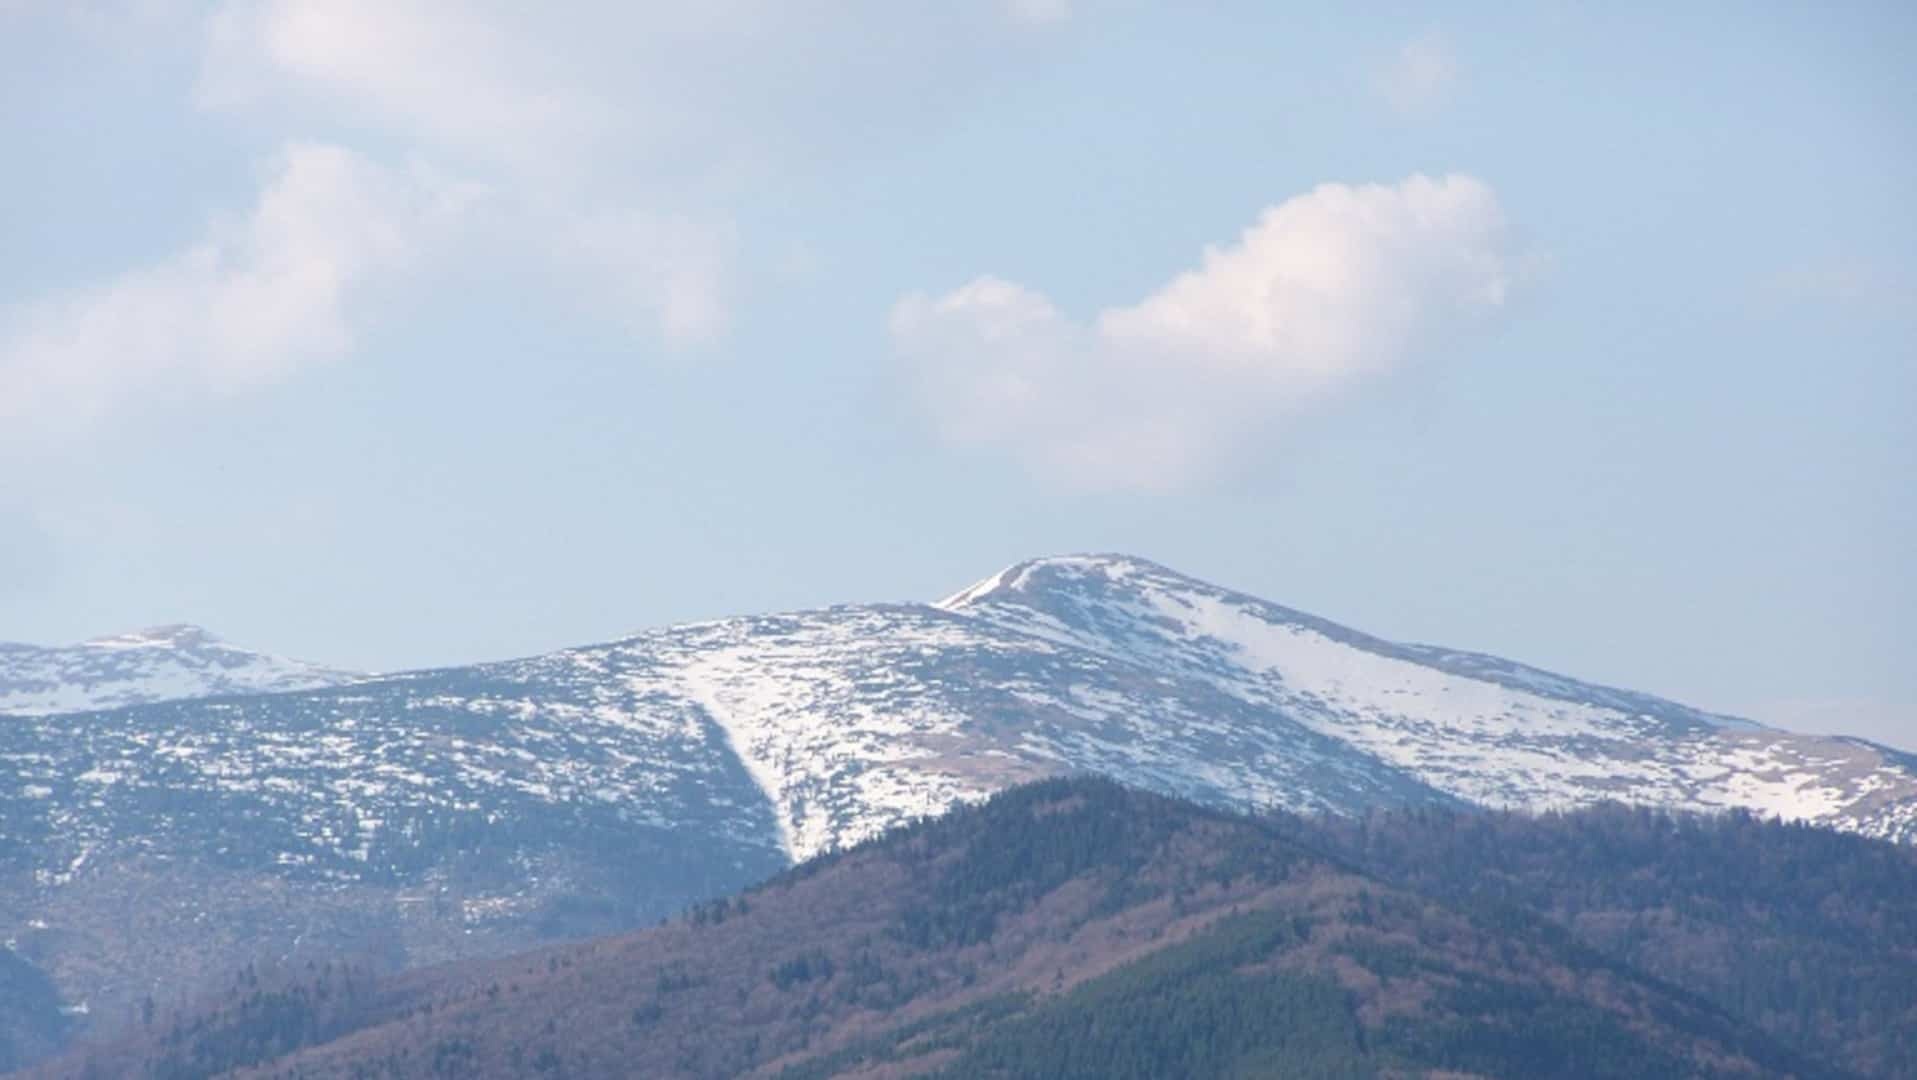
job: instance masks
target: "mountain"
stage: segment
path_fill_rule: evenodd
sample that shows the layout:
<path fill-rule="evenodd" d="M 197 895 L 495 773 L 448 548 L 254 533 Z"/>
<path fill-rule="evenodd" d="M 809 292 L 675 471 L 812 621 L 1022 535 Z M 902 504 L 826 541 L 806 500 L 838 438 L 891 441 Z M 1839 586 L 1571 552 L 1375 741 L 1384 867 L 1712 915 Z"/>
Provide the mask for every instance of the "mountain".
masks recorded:
<path fill-rule="evenodd" d="M 1159 672 L 1201 680 L 1266 712 L 1283 716 L 1454 797 L 1479 805 L 1550 810 L 1604 801 L 1703 810 L 1738 808 L 1893 840 L 1917 842 L 1917 758 L 1859 740 L 1794 734 L 1637 693 L 1582 682 L 1496 657 L 1427 646 L 1390 643 L 1296 611 L 1190 579 L 1145 561 L 1122 557 L 1047 558 L 1015 566 L 940 603 L 941 608 Z"/>
<path fill-rule="evenodd" d="M 1216 807 L 1356 815 L 1393 806 L 1563 808 L 1613 801 L 1687 810 L 1746 809 L 1878 838 L 1917 841 L 1917 761 L 1863 741 L 1792 734 L 1476 654 L 1387 642 L 1125 556 L 1076 556 L 1024 562 L 935 604 L 860 605 L 678 626 L 532 658 L 378 677 L 312 689 L 8 718 L 0 736 L 0 928 L 98 1027 L 193 993 L 253 960 L 294 963 L 352 948 L 377 968 L 445 962 L 642 925 L 806 859 L 1034 779 L 1084 771 Z"/>
<path fill-rule="evenodd" d="M 383 977 L 356 965 L 327 965 L 289 974 L 248 970 L 195 1006 L 155 1014 L 127 1035 L 41 1071 L 42 1076 L 426 1077 L 607 1076 L 813 1078 L 861 1076 L 1125 1078 L 1296 1075 L 1331 1077 L 1826 1077 L 1899 1075 L 1912 1045 L 1910 937 L 1876 957 L 1854 940 L 1859 928 L 1899 933 L 1917 923 L 1917 852 L 1877 842 L 1741 819 L 1697 820 L 1644 812 L 1533 819 L 1422 811 L 1374 816 L 1362 830 L 1291 817 L 1251 820 L 1089 779 L 1041 781 L 817 860 L 654 929 L 514 956 Z M 1818 1015 L 1819 1001 L 1731 1001 L 1697 989 L 1718 959 L 1710 931 L 1761 932 L 1771 963 L 1858 959 L 1851 973 L 1873 993 L 1844 1002 L 1850 1026 L 1828 1031 L 1795 1023 Z M 1663 934 L 1676 978 L 1652 976 L 1552 911 L 1555 901 L 1581 894 L 1597 901 L 1612 922 L 1639 921 Z M 1471 889 L 1419 880 L 1434 863 L 1416 850 L 1436 838 L 1487 881 L 1530 887 Z M 1807 864 L 1846 882 L 1842 905 L 1803 905 Z M 1671 908 L 1700 910 L 1682 935 L 1669 932 Z"/>
<path fill-rule="evenodd" d="M 92 640 L 77 645 L 52 647 L 0 642 L 0 715 L 72 712 L 187 698 L 300 690 L 341 684 L 365 677 L 231 646 L 200 627 L 177 624 Z"/>

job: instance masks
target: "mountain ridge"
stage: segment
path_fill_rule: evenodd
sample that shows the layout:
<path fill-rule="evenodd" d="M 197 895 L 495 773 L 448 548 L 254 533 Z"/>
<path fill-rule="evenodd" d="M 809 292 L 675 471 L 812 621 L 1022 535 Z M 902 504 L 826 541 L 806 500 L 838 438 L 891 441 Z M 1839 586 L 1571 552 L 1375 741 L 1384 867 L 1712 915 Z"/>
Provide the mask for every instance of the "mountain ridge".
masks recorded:
<path fill-rule="evenodd" d="M 369 676 L 232 645 L 201 626 L 177 622 L 94 638 L 64 647 L 0 641 L 0 716 L 53 714 L 227 695 L 294 691 L 346 684 Z"/>
<path fill-rule="evenodd" d="M 1119 552 L 1093 552 L 1039 557 L 1018 562 L 934 604 L 944 610 L 963 611 L 1005 592 L 1018 593 L 1032 573 L 1051 567 L 1076 564 L 1106 569 L 1123 567 L 1127 573 L 1142 573 L 1178 580 L 1185 588 L 1196 587 L 1236 602 L 1252 604 L 1276 614 L 1282 621 L 1311 628 L 1330 637 L 1374 651 L 1422 662 L 1441 662 L 1454 673 L 1495 679 L 1504 678 L 1513 689 L 1547 686 L 1609 700 L 1682 708 L 1725 726 L 1771 731 L 1771 727 L 1749 719 L 1697 709 L 1655 695 L 1587 681 L 1493 654 L 1416 642 L 1402 642 L 1359 631 L 1343 623 L 1186 575 L 1154 560 Z"/>
<path fill-rule="evenodd" d="M 791 864 L 1048 775 L 1094 773 L 1217 808 L 1353 815 L 1399 806 L 1566 808 L 1619 801 L 1674 810 L 1747 810 L 1903 842 L 1917 841 L 1917 763 L 1866 743 L 1741 726 L 1692 708 L 1483 658 L 1399 646 L 1138 560 L 1075 556 L 1026 561 L 936 603 L 869 604 L 702 621 L 515 660 L 392 674 L 301 690 L 126 705 L 112 710 L 8 717 L 0 727 L 0 927 L 74 1004 L 120 1019 L 156 984 L 175 993 L 266 952 L 292 959 L 371 939 L 395 965 L 441 962 L 647 923 Z M 114 897 L 144 896 L 141 948 L 129 948 Z"/>

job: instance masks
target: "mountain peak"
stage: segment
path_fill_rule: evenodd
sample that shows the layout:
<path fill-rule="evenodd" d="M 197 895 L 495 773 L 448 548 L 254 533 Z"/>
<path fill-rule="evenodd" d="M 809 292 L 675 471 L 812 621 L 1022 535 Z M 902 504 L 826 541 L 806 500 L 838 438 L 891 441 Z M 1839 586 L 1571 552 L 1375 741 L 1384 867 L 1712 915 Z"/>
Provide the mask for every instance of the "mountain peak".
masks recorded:
<path fill-rule="evenodd" d="M 76 712 L 206 696 L 286 691 L 338 685 L 365 677 L 233 645 L 200 626 L 175 622 L 97 638 L 74 645 L 49 647 L 19 644 L 0 650 L 0 716 Z"/>
<path fill-rule="evenodd" d="M 1140 575 L 1160 576 L 1183 580 L 1191 580 L 1159 564 L 1137 556 L 1121 553 L 1081 553 L 1047 556 L 1021 561 L 937 602 L 934 606 L 950 611 L 958 611 L 986 600 L 1011 598 L 1065 583 L 1090 579 L 1102 582 L 1116 581 Z"/>
<path fill-rule="evenodd" d="M 172 623 L 153 626 L 125 633 L 91 639 L 83 643 L 86 647 L 104 649 L 161 648 L 184 649 L 224 644 L 218 636 L 202 627 L 186 623 Z"/>

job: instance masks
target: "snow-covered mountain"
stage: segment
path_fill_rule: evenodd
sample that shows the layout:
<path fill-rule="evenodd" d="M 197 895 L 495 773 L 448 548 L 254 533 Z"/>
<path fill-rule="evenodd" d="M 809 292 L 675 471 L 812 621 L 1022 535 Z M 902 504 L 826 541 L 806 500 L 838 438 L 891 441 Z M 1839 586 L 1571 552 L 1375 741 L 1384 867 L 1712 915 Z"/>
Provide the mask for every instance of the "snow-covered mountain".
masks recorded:
<path fill-rule="evenodd" d="M 1861 740 L 1795 734 L 1638 693 L 1586 683 L 1492 656 L 1383 641 L 1312 616 L 1191 579 L 1145 561 L 1120 556 L 1041 559 L 1013 567 L 939 603 L 940 608 L 1041 638 L 1084 648 L 1161 674 L 1188 676 L 1273 715 L 1280 715 L 1438 790 L 1473 804 L 1535 810 L 1570 808 L 1609 800 L 1681 810 L 1741 809 L 1906 842 L 1917 841 L 1917 760 Z"/>
<path fill-rule="evenodd" d="M 225 972 L 267 941 L 285 952 L 353 946 L 373 935 L 392 955 L 417 962 L 646 921 L 809 856 L 1038 776 L 1088 771 L 1217 806 L 1354 813 L 1389 805 L 1440 803 L 1553 808 L 1616 800 L 1679 809 L 1743 808 L 1892 840 L 1917 843 L 1917 760 L 1858 740 L 1792 734 L 1476 654 L 1390 643 L 1125 556 L 1077 556 L 1023 562 L 935 604 L 849 606 L 674 627 L 534 658 L 382 677 L 315 689 L 10 718 L 0 730 L 0 937 L 65 942 L 39 957 L 64 988 L 121 1009 L 154 970 Z M 131 952 L 114 947 L 127 896 L 177 916 Z"/>
<path fill-rule="evenodd" d="M 175 624 L 58 647 L 0 642 L 0 714 L 40 714 L 91 710 L 177 699 L 309 689 L 354 681 L 364 676 L 243 649 L 226 643 L 198 626 Z"/>

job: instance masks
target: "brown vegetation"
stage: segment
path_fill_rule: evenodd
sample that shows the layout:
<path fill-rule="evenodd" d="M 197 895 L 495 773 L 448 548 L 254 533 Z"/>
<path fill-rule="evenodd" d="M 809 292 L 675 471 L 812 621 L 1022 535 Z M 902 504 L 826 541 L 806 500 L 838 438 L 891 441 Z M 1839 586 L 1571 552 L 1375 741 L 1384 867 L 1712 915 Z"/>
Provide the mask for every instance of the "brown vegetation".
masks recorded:
<path fill-rule="evenodd" d="M 1667 1069 L 1698 1076 L 1840 1076 L 1699 998 L 1595 951 L 1537 912 L 1424 895 L 1346 861 L 1369 845 L 1327 851 L 1337 832 L 1302 823 L 1234 819 L 1096 781 L 1049 781 L 800 867 L 740 896 L 698 905 L 668 924 L 638 933 L 377 979 L 343 966 L 271 986 L 241 982 L 221 997 L 41 1070 L 36 1076 L 202 1076 L 302 1078 L 575 1076 L 1013 1076 L 1042 1049 L 1044 1027 L 1085 1031 L 1086 1056 L 1043 1066 L 1066 1075 L 1151 1075 L 1172 1052 L 1200 1075 L 1215 1062 L 1312 1061 L 1323 1075 L 1645 1075 Z M 1099 1027 L 1105 1015 L 1176 1024 L 1147 1034 Z"/>

